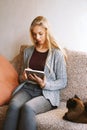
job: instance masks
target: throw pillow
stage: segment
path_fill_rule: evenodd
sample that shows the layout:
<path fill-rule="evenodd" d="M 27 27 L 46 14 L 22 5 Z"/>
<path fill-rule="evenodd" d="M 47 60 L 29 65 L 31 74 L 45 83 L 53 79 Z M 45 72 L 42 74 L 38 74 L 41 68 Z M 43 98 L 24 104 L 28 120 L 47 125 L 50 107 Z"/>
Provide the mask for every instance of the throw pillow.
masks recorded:
<path fill-rule="evenodd" d="M 11 95 L 14 90 L 18 85 L 18 75 L 16 71 L 12 65 L 4 56 L 0 55 L 0 106 L 5 104 L 8 103 L 9 99 L 10 101 Z"/>

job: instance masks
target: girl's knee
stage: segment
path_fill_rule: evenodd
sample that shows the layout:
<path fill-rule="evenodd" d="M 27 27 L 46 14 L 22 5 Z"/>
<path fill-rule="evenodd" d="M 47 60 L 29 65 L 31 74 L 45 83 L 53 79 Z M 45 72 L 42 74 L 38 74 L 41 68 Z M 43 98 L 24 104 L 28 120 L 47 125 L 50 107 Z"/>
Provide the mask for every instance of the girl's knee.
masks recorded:
<path fill-rule="evenodd" d="M 27 103 L 23 105 L 21 109 L 22 112 L 25 113 L 30 113 L 34 112 L 33 108 L 28 104 Z"/>
<path fill-rule="evenodd" d="M 11 100 L 9 104 L 9 108 L 16 109 L 20 108 L 21 106 L 19 102 L 21 101 Z"/>

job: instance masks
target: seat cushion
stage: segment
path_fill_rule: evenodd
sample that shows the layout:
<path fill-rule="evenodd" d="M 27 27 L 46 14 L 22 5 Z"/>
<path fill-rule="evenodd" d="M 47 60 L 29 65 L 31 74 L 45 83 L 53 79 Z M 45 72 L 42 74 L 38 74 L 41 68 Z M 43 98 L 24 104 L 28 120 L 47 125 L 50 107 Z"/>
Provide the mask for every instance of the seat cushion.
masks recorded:
<path fill-rule="evenodd" d="M 87 130 L 87 124 L 78 123 L 74 123 L 69 121 L 63 120 L 63 117 L 65 113 L 67 110 L 65 106 L 66 103 L 65 102 L 61 102 L 60 106 L 58 107 L 60 108 L 55 109 L 45 113 L 40 114 L 36 116 L 38 126 L 38 130 Z"/>

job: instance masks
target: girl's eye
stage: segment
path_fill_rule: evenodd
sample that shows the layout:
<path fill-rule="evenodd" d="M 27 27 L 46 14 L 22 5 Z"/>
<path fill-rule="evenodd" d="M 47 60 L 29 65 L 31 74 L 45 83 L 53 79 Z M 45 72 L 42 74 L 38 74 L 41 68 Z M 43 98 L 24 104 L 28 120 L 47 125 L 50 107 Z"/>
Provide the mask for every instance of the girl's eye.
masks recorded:
<path fill-rule="evenodd" d="M 35 36 L 37 35 L 33 33 L 32 34 L 34 38 Z"/>
<path fill-rule="evenodd" d="M 39 35 L 43 35 L 41 32 Z"/>

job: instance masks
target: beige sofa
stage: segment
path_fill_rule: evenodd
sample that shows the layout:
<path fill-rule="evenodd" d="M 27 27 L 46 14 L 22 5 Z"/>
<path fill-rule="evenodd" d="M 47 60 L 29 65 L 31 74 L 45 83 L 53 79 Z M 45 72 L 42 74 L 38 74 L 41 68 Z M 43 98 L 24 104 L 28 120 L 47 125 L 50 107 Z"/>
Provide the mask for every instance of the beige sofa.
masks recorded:
<path fill-rule="evenodd" d="M 36 115 L 37 123 L 38 130 L 87 130 L 87 124 L 75 123 L 71 123 L 73 122 L 66 121 L 62 119 L 63 116 L 67 110 L 66 105 L 67 100 L 72 97 L 76 94 L 84 101 L 86 101 L 87 99 L 87 54 L 82 52 L 73 51 L 68 49 L 65 49 L 65 51 L 67 55 L 66 65 L 67 67 L 68 83 L 66 88 L 62 90 L 61 91 L 61 101 L 60 106 L 56 109 L 42 114 Z M 16 69 L 19 75 L 20 71 L 20 66 L 22 65 L 22 61 L 23 51 L 26 46 L 21 46 L 19 54 L 14 58 L 11 62 Z M 9 106 L 5 105 L 1 107 L 0 108 L 0 130 L 2 129 L 3 122 L 5 117 L 7 108 Z"/>

